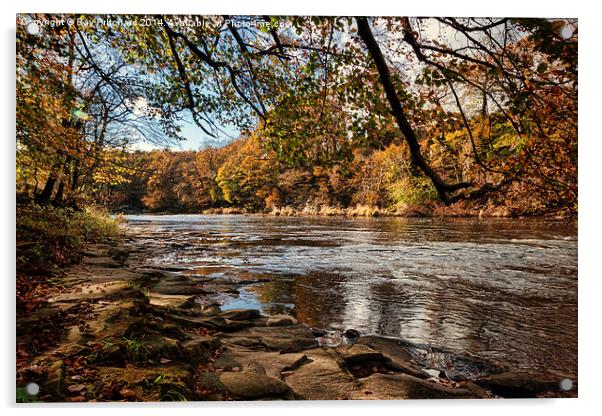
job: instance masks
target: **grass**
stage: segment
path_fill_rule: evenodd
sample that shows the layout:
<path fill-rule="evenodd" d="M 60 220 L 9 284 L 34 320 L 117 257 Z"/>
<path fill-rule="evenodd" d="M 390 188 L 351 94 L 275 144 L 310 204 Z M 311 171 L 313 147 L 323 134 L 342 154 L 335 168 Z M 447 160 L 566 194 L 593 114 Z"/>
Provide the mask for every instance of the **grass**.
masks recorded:
<path fill-rule="evenodd" d="M 54 265 L 59 266 L 69 263 L 75 259 L 78 250 L 82 249 L 87 243 L 112 240 L 120 235 L 119 221 L 110 217 L 107 213 L 96 209 L 77 210 L 70 208 L 60 208 L 29 203 L 17 206 L 16 226 L 17 234 L 17 270 L 42 268 L 49 269 Z"/>
<path fill-rule="evenodd" d="M 17 387 L 16 390 L 16 402 L 19 403 L 37 403 L 41 401 L 34 395 L 30 395 L 27 391 L 27 387 Z"/>
<path fill-rule="evenodd" d="M 131 280 L 126 282 L 127 286 L 132 289 L 140 292 L 144 297 L 149 298 L 150 298 L 150 290 L 148 287 L 144 286 L 144 283 L 139 280 Z"/>
<path fill-rule="evenodd" d="M 123 338 L 121 341 L 121 345 L 124 350 L 126 361 L 132 363 L 144 362 L 149 358 L 150 352 L 143 342 L 138 339 L 131 339 Z"/>
<path fill-rule="evenodd" d="M 161 396 L 160 401 L 173 401 L 184 402 L 188 401 L 187 397 L 176 389 L 169 389 Z"/>

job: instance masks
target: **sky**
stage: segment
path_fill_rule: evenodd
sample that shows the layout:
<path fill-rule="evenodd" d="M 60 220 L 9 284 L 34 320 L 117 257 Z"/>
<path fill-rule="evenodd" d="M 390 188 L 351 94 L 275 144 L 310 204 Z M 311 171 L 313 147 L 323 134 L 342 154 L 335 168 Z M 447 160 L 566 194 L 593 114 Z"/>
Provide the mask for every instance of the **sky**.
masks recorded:
<path fill-rule="evenodd" d="M 241 135 L 237 128 L 230 126 L 220 126 L 225 133 L 215 138 L 210 137 L 192 122 L 181 122 L 182 129 L 181 134 L 186 140 L 179 143 L 177 145 L 169 146 L 169 149 L 175 151 L 198 150 L 208 146 L 217 147 L 224 146 Z M 131 150 L 138 150 L 147 151 L 160 149 L 164 148 L 143 140 L 139 140 L 131 146 Z"/>
<path fill-rule="evenodd" d="M 221 125 L 217 126 L 219 131 L 217 137 L 211 137 L 195 124 L 190 114 L 183 115 L 178 124 L 181 128 L 180 135 L 186 140 L 168 145 L 156 145 L 157 140 L 145 140 L 138 132 L 134 132 L 132 137 L 134 140 L 128 147 L 129 150 L 149 151 L 168 148 L 174 151 L 180 151 L 197 150 L 202 149 L 208 146 L 215 147 L 219 147 L 224 146 L 240 136 L 240 132 L 238 128 L 229 125 L 225 126 Z M 145 116 L 157 117 L 156 109 L 149 106 L 145 97 L 141 96 L 129 104 L 132 106 L 132 113 L 134 117 Z"/>

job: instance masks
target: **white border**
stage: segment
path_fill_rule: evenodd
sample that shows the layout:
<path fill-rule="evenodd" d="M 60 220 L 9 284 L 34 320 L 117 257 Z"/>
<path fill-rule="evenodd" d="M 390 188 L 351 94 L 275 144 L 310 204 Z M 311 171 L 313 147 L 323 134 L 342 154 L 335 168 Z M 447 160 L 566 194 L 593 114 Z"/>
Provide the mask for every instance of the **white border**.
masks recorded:
<path fill-rule="evenodd" d="M 155 1 L 149 0 L 106 0 L 99 2 L 64 0 L 51 2 L 45 1 L 21 0 L 15 4 L 2 3 L 2 59 L 0 80 L 2 103 L 2 173 L 1 187 L 3 231 L 0 263 L 5 271 L 1 276 L 4 299 L 2 307 L 4 341 L 1 345 L 2 371 L 0 375 L 0 405 L 7 408 L 7 414 L 34 414 L 43 412 L 44 416 L 79 414 L 83 411 L 91 414 L 124 413 L 164 416 L 168 412 L 183 414 L 235 414 L 239 416 L 274 414 L 301 415 L 328 413 L 362 415 L 374 411 L 386 413 L 427 414 L 499 415 L 526 411 L 533 414 L 562 415 L 589 413 L 590 406 L 597 406 L 601 376 L 599 305 L 600 284 L 598 234 L 601 230 L 596 209 L 600 202 L 600 169 L 602 154 L 600 131 L 600 80 L 602 76 L 600 30 L 602 21 L 591 2 L 548 0 L 544 2 L 529 2 L 525 0 L 504 0 L 499 2 L 434 0 L 413 2 L 372 0 L 354 1 L 346 0 L 304 0 L 297 2 L 281 0 L 188 0 Z M 15 203 L 14 184 L 15 84 L 14 57 L 15 14 L 20 12 L 123 13 L 265 14 L 298 15 L 388 15 L 433 16 L 579 17 L 580 84 L 579 103 L 579 192 L 579 399 L 478 401 L 335 402 L 252 403 L 138 404 L 103 404 L 96 406 L 66 405 L 48 405 L 33 407 L 16 407 L 14 403 L 14 353 L 15 343 L 14 252 Z"/>

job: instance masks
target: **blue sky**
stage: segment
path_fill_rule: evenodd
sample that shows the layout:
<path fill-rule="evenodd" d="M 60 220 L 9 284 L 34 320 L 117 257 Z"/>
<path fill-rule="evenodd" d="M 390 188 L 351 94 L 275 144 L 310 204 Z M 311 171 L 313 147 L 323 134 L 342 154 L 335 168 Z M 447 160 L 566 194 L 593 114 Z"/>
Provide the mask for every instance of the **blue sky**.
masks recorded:
<path fill-rule="evenodd" d="M 193 124 L 185 123 L 182 128 L 182 134 L 187 140 L 181 143 L 182 150 L 197 150 L 208 145 L 217 146 L 222 146 L 227 144 L 235 138 L 239 137 L 240 133 L 237 128 L 230 126 L 222 127 L 226 134 L 213 138 L 207 135 L 200 128 Z"/>
<path fill-rule="evenodd" d="M 233 140 L 239 137 L 240 131 L 236 128 L 232 126 L 220 126 L 224 133 L 220 134 L 217 138 L 210 137 L 192 122 L 181 122 L 182 129 L 181 134 L 186 140 L 169 147 L 172 150 L 199 150 L 209 145 L 213 147 L 217 147 L 224 146 Z M 149 151 L 163 148 L 143 140 L 140 140 L 131 146 L 131 150 L 138 150 Z"/>

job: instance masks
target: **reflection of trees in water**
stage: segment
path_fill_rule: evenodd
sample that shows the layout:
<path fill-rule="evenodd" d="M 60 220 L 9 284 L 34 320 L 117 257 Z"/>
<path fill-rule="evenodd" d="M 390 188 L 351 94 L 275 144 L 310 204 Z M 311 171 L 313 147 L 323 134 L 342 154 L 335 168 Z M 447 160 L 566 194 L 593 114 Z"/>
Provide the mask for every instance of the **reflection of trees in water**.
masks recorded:
<path fill-rule="evenodd" d="M 399 337 L 401 332 L 400 309 L 400 303 L 404 296 L 398 293 L 395 286 L 389 282 L 375 283 L 371 280 L 363 280 L 357 277 L 353 279 L 346 280 L 344 287 L 346 300 L 343 316 L 343 320 L 346 326 L 355 328 L 367 333 L 375 334 L 379 334 Z"/>
<path fill-rule="evenodd" d="M 289 305 L 294 303 L 292 294 L 294 282 L 291 278 L 282 276 L 275 276 L 271 281 L 256 285 L 250 288 L 249 291 L 254 293 L 258 300 L 262 305 L 266 305 L 265 309 L 271 314 L 284 313 Z"/>
<path fill-rule="evenodd" d="M 296 277 L 294 287 L 294 299 L 296 314 L 299 321 L 311 326 L 324 327 L 341 323 L 341 319 L 345 306 L 345 289 L 341 286 L 344 276 L 334 273 L 312 272 L 307 275 Z"/>

